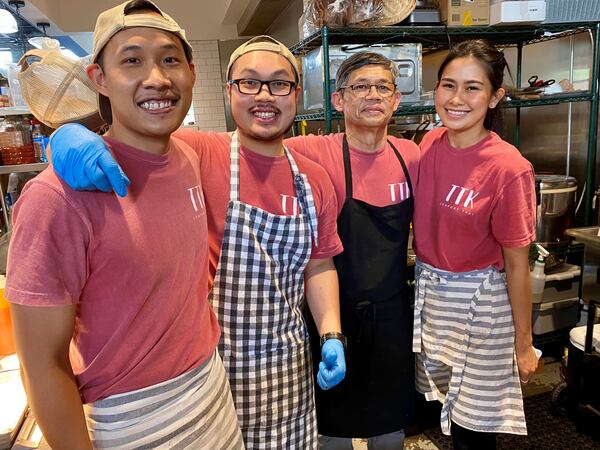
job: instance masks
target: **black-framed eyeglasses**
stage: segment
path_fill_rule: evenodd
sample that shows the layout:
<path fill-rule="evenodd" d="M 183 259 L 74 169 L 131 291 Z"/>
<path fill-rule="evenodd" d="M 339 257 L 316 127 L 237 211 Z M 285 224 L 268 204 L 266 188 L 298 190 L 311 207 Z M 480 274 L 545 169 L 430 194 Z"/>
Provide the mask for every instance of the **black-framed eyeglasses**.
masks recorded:
<path fill-rule="evenodd" d="M 366 97 L 370 93 L 372 88 L 375 87 L 376 92 L 382 97 L 389 97 L 395 92 L 396 88 L 395 84 L 391 83 L 381 83 L 375 84 L 361 83 L 357 83 L 357 84 L 342 86 L 338 89 L 350 89 L 355 96 L 360 97 Z"/>
<path fill-rule="evenodd" d="M 286 96 L 290 94 L 296 85 L 296 82 L 285 80 L 266 80 L 268 81 L 253 79 L 248 79 L 244 78 L 242 79 L 229 80 L 228 83 L 237 85 L 239 92 L 248 95 L 257 95 L 262 89 L 263 85 L 267 85 L 269 93 L 274 96 Z"/>

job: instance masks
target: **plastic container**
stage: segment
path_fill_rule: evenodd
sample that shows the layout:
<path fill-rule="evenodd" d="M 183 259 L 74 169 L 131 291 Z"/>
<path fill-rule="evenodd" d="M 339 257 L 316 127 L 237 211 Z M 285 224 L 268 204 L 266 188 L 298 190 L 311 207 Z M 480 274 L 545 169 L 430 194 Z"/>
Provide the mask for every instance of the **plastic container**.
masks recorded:
<path fill-rule="evenodd" d="M 545 258 L 550 254 L 541 246 L 536 243 L 536 247 L 538 251 L 538 257 L 535 262 L 533 270 L 530 275 L 531 279 L 532 303 L 541 303 L 544 292 L 544 289 L 546 280 L 546 276 L 544 271 L 545 267 Z"/>
<path fill-rule="evenodd" d="M 13 334 L 9 305 L 8 301 L 4 298 L 4 291 L 6 280 L 5 276 L 0 276 L 0 355 L 8 355 L 16 352 Z"/>
<path fill-rule="evenodd" d="M 2 156 L 2 163 L 5 165 L 14 165 L 31 163 L 35 162 L 34 152 L 31 140 L 30 126 L 28 121 L 18 116 L 8 117 L 0 124 L 0 152 Z"/>
<path fill-rule="evenodd" d="M 532 314 L 532 331 L 534 335 L 539 335 L 575 326 L 578 320 L 579 298 L 574 298 L 559 300 L 551 302 L 545 302 L 533 305 Z"/>
<path fill-rule="evenodd" d="M 575 265 L 564 263 L 560 268 L 546 275 L 545 284 L 542 300 L 542 302 L 546 302 L 571 298 L 579 296 L 579 291 L 581 268 Z"/>

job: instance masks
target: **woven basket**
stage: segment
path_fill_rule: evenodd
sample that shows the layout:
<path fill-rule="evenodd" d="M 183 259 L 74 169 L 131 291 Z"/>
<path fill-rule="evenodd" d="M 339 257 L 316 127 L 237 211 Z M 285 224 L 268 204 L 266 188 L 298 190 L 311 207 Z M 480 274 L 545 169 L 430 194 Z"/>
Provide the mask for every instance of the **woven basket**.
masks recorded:
<path fill-rule="evenodd" d="M 383 14 L 377 21 L 376 26 L 390 26 L 402 21 L 412 13 L 416 6 L 416 0 L 383 0 Z"/>
<path fill-rule="evenodd" d="M 62 55 L 59 51 L 39 49 L 34 49 L 26 53 L 19 62 L 21 71 L 18 76 L 23 98 L 36 118 L 51 128 L 56 128 L 64 123 L 71 122 L 95 123 L 94 119 L 98 118 L 97 94 L 86 73 L 86 65 L 81 61 L 74 61 Z"/>

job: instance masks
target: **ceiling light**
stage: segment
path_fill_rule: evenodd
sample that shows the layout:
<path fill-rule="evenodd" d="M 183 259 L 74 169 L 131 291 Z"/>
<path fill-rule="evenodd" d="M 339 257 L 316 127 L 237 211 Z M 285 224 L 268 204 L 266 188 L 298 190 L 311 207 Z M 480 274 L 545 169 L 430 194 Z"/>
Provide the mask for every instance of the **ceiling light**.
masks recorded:
<path fill-rule="evenodd" d="M 5 9 L 0 9 L 0 33 L 8 34 L 15 33 L 18 31 L 17 23 L 15 18 L 11 12 Z"/>

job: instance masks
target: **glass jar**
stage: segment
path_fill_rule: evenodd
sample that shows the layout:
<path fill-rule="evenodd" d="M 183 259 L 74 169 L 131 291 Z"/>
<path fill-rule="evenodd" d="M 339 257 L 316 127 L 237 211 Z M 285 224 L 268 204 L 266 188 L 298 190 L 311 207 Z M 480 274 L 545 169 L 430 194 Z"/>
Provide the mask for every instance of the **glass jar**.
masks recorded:
<path fill-rule="evenodd" d="M 35 163 L 34 152 L 31 140 L 31 132 L 28 120 L 21 116 L 8 116 L 0 125 L 0 153 L 2 157 L 2 163 L 5 165 L 13 165 Z"/>

